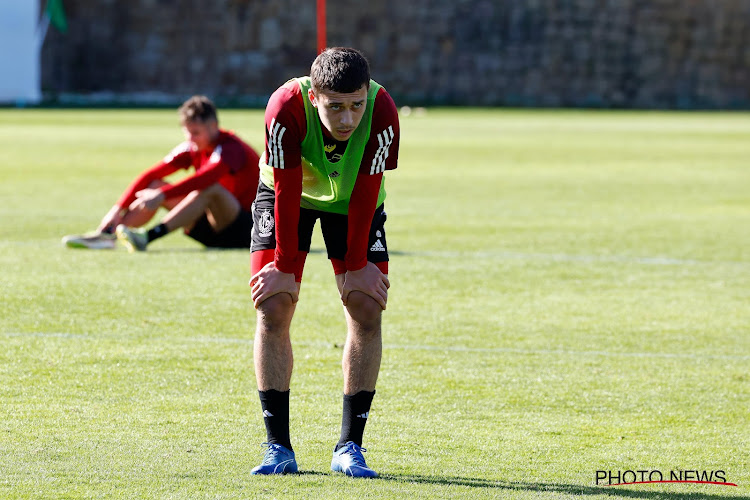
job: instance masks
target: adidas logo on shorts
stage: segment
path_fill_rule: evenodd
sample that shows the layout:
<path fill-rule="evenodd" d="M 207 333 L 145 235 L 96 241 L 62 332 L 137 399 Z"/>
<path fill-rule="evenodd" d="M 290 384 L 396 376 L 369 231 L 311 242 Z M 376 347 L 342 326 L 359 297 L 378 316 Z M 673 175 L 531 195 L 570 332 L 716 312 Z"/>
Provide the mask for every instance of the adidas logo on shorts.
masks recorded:
<path fill-rule="evenodd" d="M 381 252 L 386 250 L 379 238 L 370 248 L 370 251 L 381 251 Z"/>

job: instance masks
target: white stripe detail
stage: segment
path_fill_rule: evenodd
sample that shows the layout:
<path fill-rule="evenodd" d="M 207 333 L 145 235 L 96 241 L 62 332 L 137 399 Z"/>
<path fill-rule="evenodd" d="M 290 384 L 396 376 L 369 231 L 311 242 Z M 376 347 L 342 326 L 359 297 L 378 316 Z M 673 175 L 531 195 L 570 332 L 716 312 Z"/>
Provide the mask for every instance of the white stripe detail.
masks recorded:
<path fill-rule="evenodd" d="M 218 163 L 221 161 L 222 147 L 221 145 L 217 145 L 209 159 L 210 163 Z"/>
<path fill-rule="evenodd" d="M 379 147 L 373 158 L 371 166 L 370 175 L 373 175 L 384 172 L 386 160 L 389 155 L 389 147 L 393 141 L 394 135 L 392 126 L 388 126 L 387 129 L 377 135 Z"/>
<path fill-rule="evenodd" d="M 175 157 L 183 153 L 190 152 L 193 150 L 193 144 L 187 141 L 185 141 L 177 146 L 163 159 L 164 163 L 169 163 L 173 161 Z"/>
<path fill-rule="evenodd" d="M 272 118 L 269 128 L 268 147 L 268 165 L 275 168 L 284 169 L 284 155 L 282 145 L 282 138 L 287 128 L 280 125 L 275 118 Z"/>

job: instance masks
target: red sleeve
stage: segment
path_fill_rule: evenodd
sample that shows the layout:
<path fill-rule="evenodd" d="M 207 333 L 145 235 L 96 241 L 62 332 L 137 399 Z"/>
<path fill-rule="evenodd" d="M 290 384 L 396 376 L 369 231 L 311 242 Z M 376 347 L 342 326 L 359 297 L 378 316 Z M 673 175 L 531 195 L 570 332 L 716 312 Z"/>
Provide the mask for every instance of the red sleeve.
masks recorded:
<path fill-rule="evenodd" d="M 190 166 L 192 161 L 190 153 L 190 143 L 182 143 L 176 147 L 159 163 L 141 173 L 128 187 L 121 196 L 116 204 L 125 210 L 136 198 L 135 193 L 148 187 L 150 183 L 156 180 L 160 180 L 182 168 L 186 168 Z"/>
<path fill-rule="evenodd" d="M 230 172 L 232 163 L 236 160 L 230 152 L 225 152 L 223 147 L 220 143 L 214 149 L 209 158 L 203 162 L 203 163 L 194 175 L 187 177 L 176 183 L 171 185 L 165 185 L 161 189 L 166 199 L 184 196 L 193 191 L 205 189 L 213 184 L 217 183 L 222 176 Z"/>
<path fill-rule="evenodd" d="M 265 163 L 274 168 L 274 187 L 276 199 L 274 213 L 276 228 L 276 246 L 274 263 L 277 269 L 290 274 L 296 271 L 296 263 L 299 245 L 298 230 L 302 189 L 301 144 L 306 133 L 306 119 L 302 94 L 296 81 L 290 81 L 281 87 L 272 95 L 266 108 L 265 117 L 266 140 L 265 145 Z"/>
<path fill-rule="evenodd" d="M 370 136 L 363 155 L 360 172 L 372 175 L 397 168 L 400 137 L 400 130 L 397 107 L 391 97 L 382 87 L 376 96 L 373 107 L 373 113 Z"/>
<path fill-rule="evenodd" d="M 297 257 L 299 245 L 298 229 L 300 214 L 300 203 L 302 191 L 302 168 L 293 168 L 291 169 L 274 169 L 274 178 L 275 199 L 274 216 L 276 223 L 276 246 L 274 262 L 276 268 L 285 273 L 294 273 L 297 269 Z"/>
<path fill-rule="evenodd" d="M 345 262 L 347 270 L 352 271 L 358 270 L 366 266 L 369 231 L 375 210 L 384 171 L 397 168 L 400 132 L 397 108 L 389 94 L 381 88 L 375 98 L 370 137 L 366 146 L 358 177 L 351 195 L 348 214 L 347 251 Z"/>
<path fill-rule="evenodd" d="M 369 231 L 376 207 L 379 192 L 383 175 L 382 172 L 374 175 L 361 172 L 358 176 L 353 189 L 349 205 L 348 217 L 347 252 L 345 258 L 346 270 L 355 271 L 364 268 L 367 263 L 367 250 Z"/>
<path fill-rule="evenodd" d="M 301 146 L 306 134 L 307 126 L 303 100 L 307 96 L 302 96 L 299 86 L 295 81 L 291 81 L 278 89 L 270 98 L 265 113 L 265 156 L 266 164 L 277 169 L 284 169 L 301 167 Z"/>

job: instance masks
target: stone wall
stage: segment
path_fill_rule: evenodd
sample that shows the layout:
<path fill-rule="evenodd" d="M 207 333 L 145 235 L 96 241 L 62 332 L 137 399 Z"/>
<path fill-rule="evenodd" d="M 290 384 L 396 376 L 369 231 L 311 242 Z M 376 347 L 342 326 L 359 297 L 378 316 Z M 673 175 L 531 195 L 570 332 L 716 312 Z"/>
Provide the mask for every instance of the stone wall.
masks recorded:
<path fill-rule="evenodd" d="M 328 44 L 359 47 L 371 61 L 374 78 L 389 88 L 399 104 L 448 104 L 563 107 L 572 106 L 660 108 L 750 108 L 750 0 L 328 0 Z M 92 94 L 107 97 L 139 96 L 145 100 L 179 99 L 194 93 L 205 93 L 222 102 L 262 102 L 279 84 L 291 77 L 306 74 L 316 53 L 315 0 L 64 0 L 69 26 L 65 35 L 51 29 L 42 52 L 43 89 L 50 96 Z"/>

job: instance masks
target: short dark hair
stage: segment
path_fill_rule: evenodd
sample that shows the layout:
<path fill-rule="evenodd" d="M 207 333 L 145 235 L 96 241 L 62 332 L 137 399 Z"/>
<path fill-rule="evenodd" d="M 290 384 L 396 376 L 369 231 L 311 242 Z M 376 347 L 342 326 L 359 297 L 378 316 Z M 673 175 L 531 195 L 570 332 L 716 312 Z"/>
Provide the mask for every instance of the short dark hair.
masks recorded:
<path fill-rule="evenodd" d="M 211 120 L 218 121 L 217 112 L 215 105 L 209 98 L 203 95 L 195 95 L 184 102 L 180 107 L 178 111 L 180 119 L 182 123 L 193 122 L 199 122 L 204 123 Z"/>
<path fill-rule="evenodd" d="M 335 47 L 326 49 L 318 55 L 312 64 L 310 75 L 313 92 L 328 90 L 341 93 L 349 93 L 357 91 L 364 85 L 369 89 L 370 75 L 369 63 L 363 54 L 356 49 L 343 47 Z"/>

